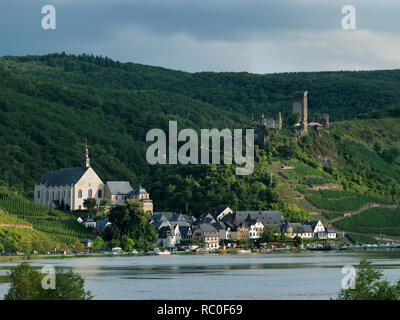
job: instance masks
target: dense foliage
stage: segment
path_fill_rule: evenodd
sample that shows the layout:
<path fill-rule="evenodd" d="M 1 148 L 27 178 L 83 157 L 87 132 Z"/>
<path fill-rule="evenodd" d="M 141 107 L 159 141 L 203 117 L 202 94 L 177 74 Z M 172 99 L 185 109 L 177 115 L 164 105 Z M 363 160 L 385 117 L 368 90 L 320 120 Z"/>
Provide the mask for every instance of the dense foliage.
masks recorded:
<path fill-rule="evenodd" d="M 375 234 L 383 234 L 396 236 L 400 236 L 400 209 L 394 210 L 386 208 L 371 208 L 357 215 L 352 216 L 336 222 L 334 222 L 334 226 L 343 230 L 348 230 L 368 234 L 370 233 Z"/>
<path fill-rule="evenodd" d="M 400 280 L 393 284 L 383 278 L 383 274 L 381 270 L 373 268 L 370 261 L 361 260 L 357 270 L 354 286 L 354 288 L 349 287 L 340 291 L 338 297 L 339 300 L 400 300 Z"/>
<path fill-rule="evenodd" d="M 79 274 L 72 271 L 65 272 L 57 269 L 55 275 L 55 288 L 44 289 L 42 283 L 46 274 L 38 272 L 31 266 L 25 262 L 13 268 L 9 276 L 11 281 L 11 286 L 8 292 L 4 297 L 5 300 L 88 300 L 92 299 L 91 291 L 85 291 L 83 278 Z"/>
<path fill-rule="evenodd" d="M 109 218 L 111 225 L 106 232 L 105 238 L 109 241 L 111 241 L 113 247 L 122 246 L 124 250 L 132 250 L 134 246 L 138 249 L 146 249 L 149 243 L 153 243 L 158 239 L 153 225 L 148 223 L 151 215 L 147 212 L 144 212 L 143 208 L 143 204 L 132 200 L 127 200 L 125 204 L 113 208 L 110 213 Z"/>

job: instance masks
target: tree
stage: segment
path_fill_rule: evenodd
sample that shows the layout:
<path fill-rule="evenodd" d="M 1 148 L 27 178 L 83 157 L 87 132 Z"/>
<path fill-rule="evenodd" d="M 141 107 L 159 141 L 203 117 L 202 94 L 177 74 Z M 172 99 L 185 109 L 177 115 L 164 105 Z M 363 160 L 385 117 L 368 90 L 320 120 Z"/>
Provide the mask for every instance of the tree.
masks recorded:
<path fill-rule="evenodd" d="M 278 238 L 279 237 L 275 234 L 278 233 L 278 229 L 276 226 L 270 225 L 266 225 L 265 224 L 263 233 L 260 239 L 261 242 L 267 242 L 276 241 Z"/>
<path fill-rule="evenodd" d="M 299 115 L 296 113 L 291 113 L 288 117 L 288 124 L 291 128 L 292 127 L 299 122 Z"/>
<path fill-rule="evenodd" d="M 83 203 L 84 207 L 88 209 L 90 211 L 92 211 L 96 205 L 96 199 L 92 198 L 88 198 L 83 201 Z"/>
<path fill-rule="evenodd" d="M 89 300 L 93 297 L 90 291 L 85 291 L 84 286 L 84 281 L 80 274 L 71 271 L 65 272 L 56 269 L 55 278 L 55 289 L 44 289 L 42 286 L 42 281 L 46 274 L 40 273 L 27 263 L 25 262 L 13 268 L 10 274 L 11 285 L 9 291 L 4 297 L 5 300 Z"/>
<path fill-rule="evenodd" d="M 105 198 L 100 201 L 100 205 L 101 207 L 105 207 L 110 205 L 109 200 L 108 198 Z"/>
<path fill-rule="evenodd" d="M 99 236 L 98 236 L 94 239 L 93 244 L 93 249 L 94 251 L 98 251 L 105 248 L 105 243 L 103 239 Z"/>
<path fill-rule="evenodd" d="M 128 199 L 124 205 L 113 208 L 109 216 L 109 220 L 112 224 L 107 232 L 107 238 L 110 240 L 117 240 L 121 242 L 125 237 L 133 240 L 137 244 L 140 239 L 146 242 L 154 242 L 156 238 L 154 227 L 148 225 L 150 215 L 148 212 L 144 212 L 142 203 Z"/>
<path fill-rule="evenodd" d="M 132 239 L 125 236 L 124 235 L 121 242 L 122 248 L 125 251 L 129 251 L 133 250 L 135 243 Z"/>
<path fill-rule="evenodd" d="M 378 142 L 375 142 L 373 146 L 373 150 L 377 153 L 380 154 L 380 153 L 382 149 L 382 145 L 377 141 Z"/>
<path fill-rule="evenodd" d="M 400 154 L 400 150 L 396 148 L 389 148 L 391 149 L 387 149 L 383 150 L 382 155 L 383 158 L 389 163 L 394 163 L 397 158 L 398 158 Z"/>
<path fill-rule="evenodd" d="M 400 300 L 400 280 L 398 280 L 396 284 L 392 285 L 386 280 L 382 280 L 383 274 L 381 270 L 372 268 L 370 261 L 365 260 L 361 260 L 357 272 L 355 282 L 355 288 L 342 289 L 339 293 L 338 298 L 340 300 Z"/>
<path fill-rule="evenodd" d="M 78 240 L 77 239 L 74 243 L 74 250 L 77 251 L 83 251 L 84 247 L 84 245 Z"/>

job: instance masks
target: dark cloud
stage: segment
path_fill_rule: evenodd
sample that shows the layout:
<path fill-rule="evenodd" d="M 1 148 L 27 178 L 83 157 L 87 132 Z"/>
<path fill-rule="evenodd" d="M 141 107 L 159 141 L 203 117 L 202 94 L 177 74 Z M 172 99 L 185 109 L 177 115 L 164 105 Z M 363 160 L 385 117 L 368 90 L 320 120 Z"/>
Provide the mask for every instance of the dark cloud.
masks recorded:
<path fill-rule="evenodd" d="M 326 34 L 329 43 L 329 34 L 340 31 L 341 7 L 349 3 L 339 0 L 194 0 L 63 0 L 0 0 L 0 55 L 41 54 L 51 52 L 89 53 L 107 55 L 123 61 L 127 60 L 170 67 L 192 71 L 212 70 L 287 71 L 287 65 L 299 69 L 309 69 L 310 62 L 315 61 L 335 66 L 339 64 L 338 57 L 316 47 L 311 52 L 303 48 L 301 53 L 306 59 L 304 66 L 295 55 L 296 49 L 302 45 L 301 38 L 304 34 L 306 43 L 312 43 L 315 34 L 315 42 L 322 42 L 321 33 Z M 357 27 L 375 33 L 396 33 L 400 26 L 400 2 L 396 0 L 381 0 L 378 6 L 375 0 L 351 0 L 357 11 Z M 52 31 L 41 30 L 41 7 L 52 3 L 57 8 L 57 29 Z M 263 59 L 276 59 L 274 67 L 260 67 L 267 65 Z M 347 56 L 342 54 L 343 65 L 351 65 L 351 61 L 346 60 Z M 279 55 L 279 49 L 285 50 L 285 54 Z M 341 44 L 337 36 L 334 40 Z"/>

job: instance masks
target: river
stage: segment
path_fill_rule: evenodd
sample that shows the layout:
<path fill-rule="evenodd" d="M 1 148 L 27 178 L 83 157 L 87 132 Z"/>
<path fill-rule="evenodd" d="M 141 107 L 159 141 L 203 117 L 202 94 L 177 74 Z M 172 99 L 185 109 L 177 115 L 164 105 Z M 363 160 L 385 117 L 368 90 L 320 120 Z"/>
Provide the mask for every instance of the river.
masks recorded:
<path fill-rule="evenodd" d="M 337 297 L 344 276 L 341 272 L 343 265 L 357 265 L 361 259 L 369 259 L 376 266 L 382 269 L 386 278 L 391 281 L 400 279 L 400 249 L 370 249 L 355 251 L 287 253 L 269 254 L 225 255 L 182 255 L 160 256 L 102 257 L 58 259 L 30 260 L 31 265 L 39 268 L 46 264 L 74 270 L 84 277 L 87 289 L 91 291 L 95 299 L 178 299 L 232 299 L 236 300 L 255 299 L 328 299 Z M 15 265 L 19 262 L 0 262 L 0 275 L 5 275 L 10 267 Z M 0 286 L 0 297 L 4 296 L 10 285 L 3 282 Z"/>

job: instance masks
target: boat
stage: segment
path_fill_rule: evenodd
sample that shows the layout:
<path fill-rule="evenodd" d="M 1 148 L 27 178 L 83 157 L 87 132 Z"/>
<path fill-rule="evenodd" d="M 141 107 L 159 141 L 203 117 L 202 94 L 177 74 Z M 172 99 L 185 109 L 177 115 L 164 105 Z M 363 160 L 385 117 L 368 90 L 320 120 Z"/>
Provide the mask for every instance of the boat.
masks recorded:
<path fill-rule="evenodd" d="M 316 251 L 328 251 L 335 250 L 336 248 L 332 246 L 326 245 L 326 246 L 310 247 L 306 248 L 309 250 Z"/>
<path fill-rule="evenodd" d="M 171 255 L 171 252 L 167 250 L 164 250 L 162 251 L 159 250 L 155 252 L 156 255 L 160 255 L 162 256 L 167 255 Z"/>
<path fill-rule="evenodd" d="M 251 253 L 251 250 L 249 249 L 237 249 L 236 252 L 238 254 L 247 254 Z"/>

